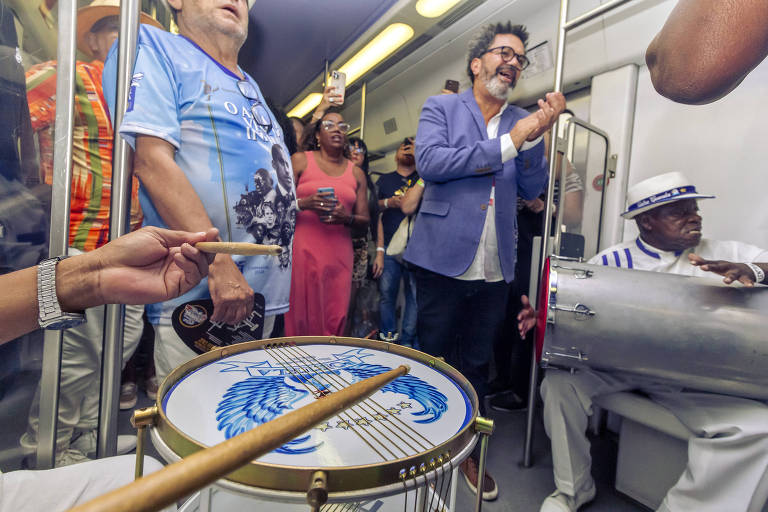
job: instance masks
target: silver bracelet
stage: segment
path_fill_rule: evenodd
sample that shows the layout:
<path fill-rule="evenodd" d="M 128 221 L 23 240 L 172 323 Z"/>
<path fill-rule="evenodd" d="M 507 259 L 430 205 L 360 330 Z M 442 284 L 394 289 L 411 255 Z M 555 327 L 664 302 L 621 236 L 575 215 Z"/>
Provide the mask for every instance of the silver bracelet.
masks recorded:
<path fill-rule="evenodd" d="M 755 264 L 751 263 L 745 263 L 752 271 L 754 274 L 756 283 L 762 283 L 765 277 L 765 273 L 762 268 Z"/>

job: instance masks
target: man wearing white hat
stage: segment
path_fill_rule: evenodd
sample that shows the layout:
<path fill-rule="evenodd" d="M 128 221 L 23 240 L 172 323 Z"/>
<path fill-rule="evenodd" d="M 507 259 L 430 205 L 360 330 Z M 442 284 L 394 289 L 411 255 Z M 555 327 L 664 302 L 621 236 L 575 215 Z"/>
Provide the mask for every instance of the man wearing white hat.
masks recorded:
<path fill-rule="evenodd" d="M 111 193 L 113 132 L 101 84 L 101 77 L 107 53 L 119 33 L 119 0 L 97 0 L 78 10 L 77 25 L 78 49 L 93 60 L 89 62 L 76 61 L 76 69 L 72 191 L 70 207 L 69 255 L 94 250 L 108 242 Z M 63 337 L 61 381 L 57 431 L 56 467 L 89 460 L 87 455 L 95 452 L 99 394 L 92 392 L 99 382 L 104 309 L 99 307 L 86 310 L 85 323 L 65 331 Z M 26 73 L 27 91 L 32 127 L 37 136 L 40 153 L 40 176 L 50 185 L 53 174 L 53 133 L 56 114 L 56 85 L 57 61 L 49 61 L 32 66 Z M 135 350 L 143 329 L 143 306 L 128 305 L 125 311 L 124 362 Z M 39 393 L 37 393 L 30 408 L 27 430 L 21 438 L 21 445 L 28 451 L 36 450 L 39 418 Z M 141 227 L 142 216 L 138 200 L 138 181 L 134 178 L 132 194 L 131 229 Z M 126 453 L 135 447 L 135 436 L 119 436 L 118 453 Z M 142 12 L 141 22 L 160 27 L 159 23 Z"/>
<path fill-rule="evenodd" d="M 573 512 L 595 497 L 595 485 L 591 475 L 590 445 L 585 434 L 594 396 L 632 389 L 642 389 L 655 401 L 669 408 L 696 436 L 690 437 L 688 466 L 676 484 L 668 492 L 659 510 L 665 512 L 761 511 L 768 494 L 768 407 L 761 402 L 729 396 L 684 391 L 643 378 L 588 370 L 572 372 L 548 371 L 541 388 L 544 405 L 544 424 L 552 444 L 553 468 L 557 490 L 542 503 L 541 512 Z M 722 242 L 702 238 L 702 220 L 698 213 L 697 200 L 715 197 L 699 193 L 683 173 L 673 172 L 646 179 L 630 188 L 627 195 L 627 209 L 621 216 L 636 221 L 640 234 L 636 239 L 613 246 L 596 255 L 588 263 L 617 267 L 704 277 L 720 274 L 726 283 L 739 281 L 748 286 L 764 281 L 768 266 L 768 252 L 750 245 L 733 241 Z"/>

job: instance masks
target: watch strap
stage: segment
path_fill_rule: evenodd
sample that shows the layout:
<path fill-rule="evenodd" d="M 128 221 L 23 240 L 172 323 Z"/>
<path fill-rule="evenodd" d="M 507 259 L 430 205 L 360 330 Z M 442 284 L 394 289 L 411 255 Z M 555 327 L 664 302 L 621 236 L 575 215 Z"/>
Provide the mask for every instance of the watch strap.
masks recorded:
<path fill-rule="evenodd" d="M 46 259 L 40 262 L 37 267 L 38 309 L 38 322 L 41 328 L 50 329 L 64 329 L 78 325 L 86 321 L 84 313 L 76 313 L 62 312 L 56 291 L 56 267 L 58 262 L 68 257 L 66 256 L 60 256 L 52 258 Z"/>

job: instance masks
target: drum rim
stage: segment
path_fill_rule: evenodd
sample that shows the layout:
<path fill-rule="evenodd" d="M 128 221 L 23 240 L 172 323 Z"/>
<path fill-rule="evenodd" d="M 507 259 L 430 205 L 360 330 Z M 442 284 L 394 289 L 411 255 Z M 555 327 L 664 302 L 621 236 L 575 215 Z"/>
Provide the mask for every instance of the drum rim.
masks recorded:
<path fill-rule="evenodd" d="M 178 381 L 188 374 L 211 362 L 240 353 L 255 350 L 271 344 L 292 343 L 299 345 L 322 344 L 335 344 L 369 348 L 403 356 L 422 363 L 441 373 L 449 378 L 466 393 L 472 408 L 471 418 L 461 430 L 445 441 L 429 450 L 410 456 L 373 464 L 337 467 L 300 467 L 261 462 L 252 462 L 227 476 L 230 481 L 260 488 L 287 491 L 305 492 L 315 471 L 321 470 L 327 473 L 328 491 L 336 493 L 353 491 L 404 482 L 400 477 L 401 471 L 416 467 L 418 476 L 432 471 L 431 461 L 450 453 L 452 460 L 475 436 L 474 426 L 479 410 L 479 401 L 475 391 L 467 379 L 457 370 L 441 359 L 408 347 L 376 340 L 330 336 L 296 336 L 245 342 L 220 348 L 200 355 L 175 369 L 164 379 L 158 390 L 156 401 L 158 414 L 156 426 L 159 435 L 170 449 L 183 458 L 207 447 L 181 432 L 166 416 L 162 403 L 166 395 Z M 408 480 L 414 476 L 409 473 Z"/>

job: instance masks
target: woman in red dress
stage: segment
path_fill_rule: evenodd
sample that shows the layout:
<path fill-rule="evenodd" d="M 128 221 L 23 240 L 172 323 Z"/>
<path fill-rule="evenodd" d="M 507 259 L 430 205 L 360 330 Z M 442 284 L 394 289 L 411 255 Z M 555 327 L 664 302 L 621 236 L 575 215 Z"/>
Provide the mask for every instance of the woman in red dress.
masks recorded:
<path fill-rule="evenodd" d="M 293 154 L 292 159 L 299 209 L 294 237 L 290 308 L 285 317 L 286 335 L 343 335 L 350 296 L 353 261 L 353 253 L 350 230 L 354 226 L 364 226 L 370 221 L 366 201 L 366 181 L 363 171 L 346 158 L 348 125 L 339 113 L 329 111 L 315 124 L 307 127 L 303 147 L 307 148 L 306 152 Z"/>

